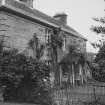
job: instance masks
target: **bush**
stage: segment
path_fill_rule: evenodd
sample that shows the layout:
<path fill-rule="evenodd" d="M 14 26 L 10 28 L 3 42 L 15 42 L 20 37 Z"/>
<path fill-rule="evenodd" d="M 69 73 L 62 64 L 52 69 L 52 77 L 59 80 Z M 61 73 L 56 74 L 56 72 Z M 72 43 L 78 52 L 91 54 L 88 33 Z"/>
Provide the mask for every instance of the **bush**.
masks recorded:
<path fill-rule="evenodd" d="M 5 86 L 4 92 L 3 93 L 4 101 L 9 101 L 14 102 L 12 101 L 19 102 L 37 103 L 39 104 L 42 105 L 51 105 L 52 99 L 49 89 L 47 89 L 45 85 L 45 79 L 47 83 L 49 81 L 50 71 L 49 67 L 44 63 L 40 61 L 38 61 L 32 58 L 27 58 L 24 54 L 18 53 L 19 52 L 15 49 L 8 51 L 3 51 L 3 52 L 0 56 L 0 84 L 1 86 Z"/>

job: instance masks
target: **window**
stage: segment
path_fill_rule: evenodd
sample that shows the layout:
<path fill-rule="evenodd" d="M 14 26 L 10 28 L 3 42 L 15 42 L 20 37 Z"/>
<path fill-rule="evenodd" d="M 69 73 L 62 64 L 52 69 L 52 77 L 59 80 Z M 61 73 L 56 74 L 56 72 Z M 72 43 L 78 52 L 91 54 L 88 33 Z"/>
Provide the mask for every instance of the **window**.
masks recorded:
<path fill-rule="evenodd" d="M 48 44 L 50 43 L 51 37 L 51 31 L 48 29 L 46 29 L 45 36 L 45 43 Z"/>
<path fill-rule="evenodd" d="M 64 36 L 63 39 L 63 48 L 62 48 L 64 52 L 66 49 L 66 36 Z"/>

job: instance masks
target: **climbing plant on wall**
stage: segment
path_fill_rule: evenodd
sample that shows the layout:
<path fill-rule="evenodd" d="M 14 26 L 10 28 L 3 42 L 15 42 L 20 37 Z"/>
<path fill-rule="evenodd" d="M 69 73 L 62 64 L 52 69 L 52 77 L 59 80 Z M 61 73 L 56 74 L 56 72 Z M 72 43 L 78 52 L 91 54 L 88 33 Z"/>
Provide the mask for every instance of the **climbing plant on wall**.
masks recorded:
<path fill-rule="evenodd" d="M 43 56 L 45 45 L 39 42 L 41 41 L 38 39 L 38 36 L 35 32 L 32 38 L 32 39 L 29 40 L 28 44 L 29 48 L 31 48 L 33 52 L 34 56 L 37 60 L 41 58 Z"/>
<path fill-rule="evenodd" d="M 22 102 L 26 102 L 35 103 L 43 105 L 51 105 L 51 100 L 49 91 L 45 84 L 48 80 L 49 82 L 50 72 L 49 66 L 42 62 L 38 60 L 31 57 L 27 57 L 23 54 L 25 53 L 19 53 L 17 49 L 2 50 L 4 49 L 2 47 L 0 53 L 0 86 L 5 86 L 3 93 L 4 101 L 9 101 Z M 2 42 L 0 46 L 3 47 L 3 43 Z"/>

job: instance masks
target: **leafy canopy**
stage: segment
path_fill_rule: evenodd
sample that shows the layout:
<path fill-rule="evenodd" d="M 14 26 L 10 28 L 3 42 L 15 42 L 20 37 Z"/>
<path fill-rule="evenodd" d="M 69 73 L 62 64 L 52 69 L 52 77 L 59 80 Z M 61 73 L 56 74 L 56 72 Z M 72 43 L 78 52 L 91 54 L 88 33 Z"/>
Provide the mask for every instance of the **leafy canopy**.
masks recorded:
<path fill-rule="evenodd" d="M 97 42 L 92 44 L 96 49 L 98 47 L 99 48 L 99 52 L 98 52 L 94 61 L 94 64 L 92 70 L 93 71 L 93 75 L 94 79 L 101 81 L 104 81 L 105 83 L 105 17 L 100 17 L 102 18 L 94 18 L 95 21 L 100 23 L 101 24 L 97 26 L 93 26 L 92 25 L 91 30 L 99 35 L 101 35 L 102 39 L 98 41 L 101 43 L 97 43 Z"/>

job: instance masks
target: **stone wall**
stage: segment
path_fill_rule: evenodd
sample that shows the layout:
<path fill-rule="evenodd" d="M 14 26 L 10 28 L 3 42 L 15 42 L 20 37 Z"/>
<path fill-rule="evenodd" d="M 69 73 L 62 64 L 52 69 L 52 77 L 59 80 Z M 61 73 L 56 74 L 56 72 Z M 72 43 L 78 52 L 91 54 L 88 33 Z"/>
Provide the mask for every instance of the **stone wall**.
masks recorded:
<path fill-rule="evenodd" d="M 30 39 L 33 37 L 34 33 L 36 33 L 41 41 L 44 43 L 45 43 L 45 32 L 46 28 L 45 27 L 40 25 L 36 23 L 34 23 L 30 21 L 14 15 L 4 12 L 0 12 L 0 35 L 5 35 L 5 40 L 8 42 L 7 45 L 13 47 L 17 48 L 22 50 L 27 47 L 27 45 Z"/>

